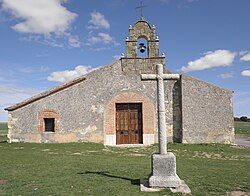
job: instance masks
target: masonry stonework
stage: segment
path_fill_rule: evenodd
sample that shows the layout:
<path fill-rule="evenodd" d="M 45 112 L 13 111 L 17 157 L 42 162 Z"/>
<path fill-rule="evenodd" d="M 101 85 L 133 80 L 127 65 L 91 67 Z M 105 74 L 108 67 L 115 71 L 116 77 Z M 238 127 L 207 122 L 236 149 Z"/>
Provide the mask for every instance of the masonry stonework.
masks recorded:
<path fill-rule="evenodd" d="M 147 40 L 148 42 L 148 50 L 147 50 L 149 59 L 150 58 L 159 57 L 159 40 L 156 35 L 155 26 L 151 26 L 148 22 L 143 19 L 141 19 L 134 24 L 134 25 L 129 28 L 129 35 L 130 35 L 126 40 L 126 44 L 127 50 L 126 57 L 129 58 L 137 58 L 137 51 L 136 53 L 137 47 L 137 43 L 138 39 L 143 38 Z"/>
<path fill-rule="evenodd" d="M 142 19 L 129 28 L 130 35 L 126 41 L 127 49 L 127 53 L 118 60 L 111 64 L 104 66 L 74 80 L 33 97 L 25 101 L 5 109 L 9 112 L 8 132 L 9 142 L 63 143 L 70 142 L 94 142 L 103 143 L 106 145 L 116 145 L 115 123 L 115 103 L 142 103 L 143 129 L 143 144 L 147 145 L 158 142 L 157 117 L 156 113 L 157 103 L 157 85 L 155 81 L 141 81 L 140 74 L 156 74 L 156 63 L 165 64 L 165 57 L 159 55 L 159 40 L 156 34 L 155 27 L 150 25 L 146 20 Z M 199 143 L 207 143 L 216 142 L 229 143 L 234 141 L 232 101 L 232 92 L 198 80 L 188 76 L 182 75 L 180 81 L 164 81 L 165 95 L 166 123 L 168 142 Z M 140 58 L 136 56 L 137 40 L 142 37 L 148 41 L 148 46 L 147 50 L 148 54 L 148 58 Z M 44 118 L 55 118 L 55 132 L 44 132 Z M 165 66 L 164 73 L 171 73 Z"/>
<path fill-rule="evenodd" d="M 60 114 L 53 110 L 45 109 L 47 110 L 39 111 L 38 113 L 38 117 L 39 123 L 38 128 L 38 132 L 43 133 L 45 130 L 45 126 L 44 119 L 47 118 L 54 118 L 55 120 L 55 132 L 58 132 L 60 127 L 59 126 Z"/>
<path fill-rule="evenodd" d="M 182 87 L 182 143 L 234 143 L 234 126 L 232 104 L 232 91 L 224 89 L 218 88 L 218 87 L 185 75 L 182 75 L 181 83 Z"/>

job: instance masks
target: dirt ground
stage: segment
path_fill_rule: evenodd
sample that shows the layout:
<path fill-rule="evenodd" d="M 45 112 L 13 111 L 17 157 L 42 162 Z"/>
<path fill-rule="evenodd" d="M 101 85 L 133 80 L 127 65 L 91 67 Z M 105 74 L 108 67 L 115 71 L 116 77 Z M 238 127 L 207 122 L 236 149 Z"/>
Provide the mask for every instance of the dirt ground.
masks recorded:
<path fill-rule="evenodd" d="M 250 137 L 244 136 L 237 136 L 236 134 L 235 143 L 240 146 L 250 147 Z"/>

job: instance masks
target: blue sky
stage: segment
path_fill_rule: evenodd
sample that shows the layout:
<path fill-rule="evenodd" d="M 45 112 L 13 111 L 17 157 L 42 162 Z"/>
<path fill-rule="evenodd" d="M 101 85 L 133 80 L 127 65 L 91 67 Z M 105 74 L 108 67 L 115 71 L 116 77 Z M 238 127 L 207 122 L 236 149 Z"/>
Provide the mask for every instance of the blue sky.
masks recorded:
<path fill-rule="evenodd" d="M 140 12 L 135 10 L 141 1 L 131 0 L 111 0 L 107 1 L 93 0 L 42 0 L 0 0 L 1 7 L 0 12 L 0 115 L 0 121 L 7 121 L 7 113 L 2 110 L 4 108 L 80 75 L 88 72 L 95 68 L 111 63 L 125 51 L 124 42 L 128 34 L 128 27 L 140 18 Z M 156 26 L 160 42 L 161 51 L 167 55 L 167 68 L 176 73 L 184 73 L 217 85 L 234 91 L 234 110 L 235 116 L 250 115 L 250 27 L 249 23 L 250 17 L 250 0 L 145 0 L 144 17 L 152 24 Z"/>

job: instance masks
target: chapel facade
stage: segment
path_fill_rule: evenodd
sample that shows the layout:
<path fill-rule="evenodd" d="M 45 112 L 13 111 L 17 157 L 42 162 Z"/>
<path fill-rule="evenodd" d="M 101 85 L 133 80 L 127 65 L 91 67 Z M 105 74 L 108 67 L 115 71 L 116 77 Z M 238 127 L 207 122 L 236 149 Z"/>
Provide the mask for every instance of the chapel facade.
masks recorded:
<path fill-rule="evenodd" d="M 157 113 L 157 89 L 156 81 L 141 81 L 141 74 L 156 74 L 156 64 L 160 63 L 164 65 L 164 73 L 172 73 L 166 68 L 165 61 L 165 55 L 159 53 L 159 42 L 155 26 L 148 23 L 146 19 L 142 18 L 129 27 L 129 35 L 126 39 L 126 53 L 120 59 L 109 65 L 104 66 L 85 75 L 47 91 L 15 105 L 5 108 L 8 112 L 8 134 L 9 142 L 61 143 L 72 142 L 96 142 L 108 145 L 138 144 L 145 145 L 150 145 L 158 142 Z M 179 80 L 164 81 L 165 95 L 166 119 L 168 142 L 195 143 L 234 143 L 234 130 L 232 100 L 232 91 L 224 89 L 186 75 L 181 75 Z"/>

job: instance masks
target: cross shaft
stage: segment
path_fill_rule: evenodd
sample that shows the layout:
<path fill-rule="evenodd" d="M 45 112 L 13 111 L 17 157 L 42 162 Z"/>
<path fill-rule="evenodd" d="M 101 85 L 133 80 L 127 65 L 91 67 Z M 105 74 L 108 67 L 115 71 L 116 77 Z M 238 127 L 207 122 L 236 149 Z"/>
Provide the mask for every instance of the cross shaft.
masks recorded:
<path fill-rule="evenodd" d="M 164 80 L 178 80 L 180 79 L 180 75 L 178 74 L 164 74 L 163 71 L 163 65 L 161 64 L 157 64 L 157 74 L 141 74 L 141 79 L 144 80 L 156 80 L 157 82 L 157 88 L 158 108 L 158 134 L 159 142 L 158 140 L 159 146 L 159 153 L 162 154 L 167 154 L 167 142 L 166 123 L 166 118 L 165 113 L 166 115 L 165 106 L 165 101 L 164 94 L 165 96 L 164 89 Z"/>

